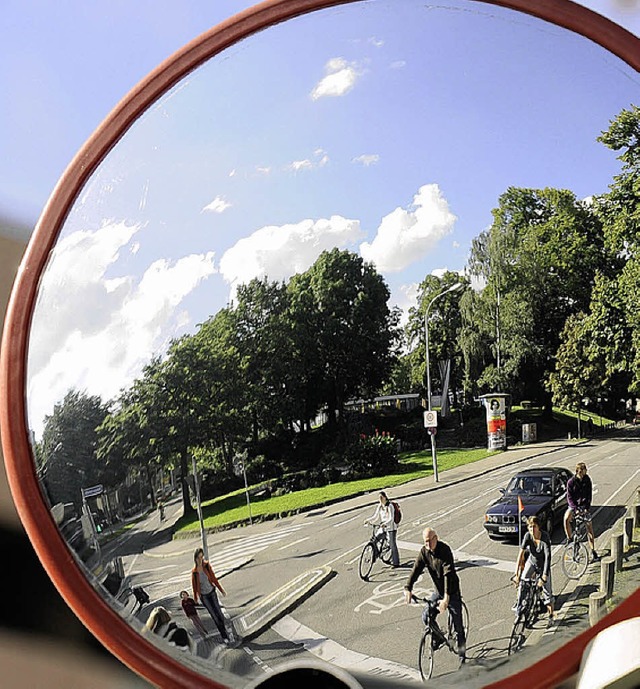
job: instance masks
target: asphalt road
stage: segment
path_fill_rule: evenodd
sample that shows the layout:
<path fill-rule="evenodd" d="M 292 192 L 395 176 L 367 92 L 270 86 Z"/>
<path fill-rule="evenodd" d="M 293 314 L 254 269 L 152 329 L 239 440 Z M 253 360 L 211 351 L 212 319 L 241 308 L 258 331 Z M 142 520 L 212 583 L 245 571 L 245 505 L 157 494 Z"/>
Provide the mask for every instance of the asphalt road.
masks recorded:
<path fill-rule="evenodd" d="M 578 460 L 586 463 L 594 485 L 594 530 L 605 550 L 608 542 L 607 530 L 622 517 L 640 482 L 636 444 L 620 436 L 581 444 L 558 445 L 554 451 L 502 467 L 495 461 L 481 465 L 493 470 L 456 483 L 446 483 L 446 473 L 437 491 L 425 480 L 397 488 L 391 497 L 400 499 L 404 516 L 398 535 L 402 567 L 395 570 L 376 562 L 369 582 L 360 580 L 357 569 L 360 552 L 371 531 L 362 524 L 374 511 L 377 493 L 295 516 L 208 536 L 209 557 L 229 595 L 221 600 L 229 617 L 237 620 L 277 591 L 291 609 L 267 629 L 232 649 L 220 647 L 215 638 L 198 644 L 204 673 L 219 667 L 253 677 L 265 675 L 287 660 L 322 659 L 356 673 L 358 677 L 382 678 L 387 686 L 421 680 L 417 671 L 417 650 L 422 628 L 419 605 L 405 605 L 403 587 L 421 543 L 423 527 L 432 526 L 456 554 L 463 596 L 470 613 L 467 674 L 482 684 L 510 671 L 505 666 L 515 592 L 508 578 L 513 574 L 518 549 L 515 543 L 490 540 L 482 527 L 484 511 L 517 469 L 538 466 L 564 466 L 572 470 Z M 162 603 L 180 616 L 178 591 L 189 588 L 193 551 L 199 539 L 168 542 L 166 530 L 181 508 L 177 501 L 169 506 L 165 523 L 154 513 L 139 529 L 113 545 L 133 583 L 142 584 L 152 596 L 152 604 Z M 550 630 L 542 620 L 527 642 L 561 643 L 564 635 L 586 626 L 584 604 L 576 605 L 575 583 L 564 578 L 558 557 L 563 533 L 559 524 L 553 534 L 552 578 L 559 621 Z M 313 593 L 285 591 L 282 587 L 310 570 L 329 565 L 333 574 Z M 455 658 L 444 651 L 437 654 L 435 675 L 441 675 L 440 687 L 456 666 Z M 433 586 L 427 573 L 414 589 L 425 594 Z M 200 613 L 207 626 L 214 628 L 205 610 Z M 482 668 L 492 668 L 488 675 Z"/>

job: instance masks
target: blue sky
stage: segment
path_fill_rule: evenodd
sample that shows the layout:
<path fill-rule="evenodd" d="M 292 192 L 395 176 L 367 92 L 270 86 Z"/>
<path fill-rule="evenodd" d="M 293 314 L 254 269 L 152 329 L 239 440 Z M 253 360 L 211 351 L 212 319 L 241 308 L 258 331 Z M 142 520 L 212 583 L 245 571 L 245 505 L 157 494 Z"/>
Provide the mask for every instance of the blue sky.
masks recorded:
<path fill-rule="evenodd" d="M 594 140 L 621 108 L 637 101 L 639 78 L 624 64 L 586 40 L 533 19 L 481 3 L 377 2 L 348 6 L 293 20 L 253 36 L 196 71 L 147 112 L 110 154 L 83 191 L 67 223 L 43 283 L 30 352 L 30 420 L 38 433 L 42 418 L 72 385 L 109 399 L 132 380 L 153 353 L 162 352 L 171 337 L 186 332 L 233 299 L 236 285 L 254 277 L 284 279 L 310 266 L 324 248 L 348 248 L 375 264 L 390 285 L 393 303 L 406 310 L 412 305 L 417 285 L 427 274 L 464 268 L 472 238 L 491 224 L 491 210 L 508 185 L 570 188 L 581 198 L 604 192 L 618 166 L 614 155 Z M 10 3 L 4 40 L 8 57 L 0 67 L 10 101 L 2 110 L 0 128 L 10 120 L 12 136 L 2 138 L 0 213 L 31 224 L 66 163 L 117 100 L 163 58 L 206 28 L 243 7 L 244 3 L 180 3 L 180 13 L 167 3 L 115 3 L 105 7 L 69 2 L 60 4 Z"/>

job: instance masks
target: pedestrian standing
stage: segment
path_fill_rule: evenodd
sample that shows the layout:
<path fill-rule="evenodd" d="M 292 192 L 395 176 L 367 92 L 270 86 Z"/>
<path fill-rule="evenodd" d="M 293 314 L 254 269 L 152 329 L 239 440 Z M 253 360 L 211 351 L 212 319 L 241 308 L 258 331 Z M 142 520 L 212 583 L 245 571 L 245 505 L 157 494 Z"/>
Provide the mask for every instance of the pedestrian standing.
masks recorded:
<path fill-rule="evenodd" d="M 396 539 L 397 533 L 397 525 L 395 521 L 395 508 L 385 492 L 381 491 L 379 494 L 379 501 L 375 513 L 364 523 L 369 524 L 379 523 L 381 528 L 377 536 L 377 540 L 381 540 L 386 536 L 389 540 L 391 551 L 391 563 L 394 568 L 399 567 L 400 563 Z"/>
<path fill-rule="evenodd" d="M 225 625 L 225 619 L 220 606 L 216 591 L 216 587 L 224 597 L 226 592 L 217 578 L 209 562 L 204 559 L 204 552 L 203 548 L 196 548 L 194 555 L 194 567 L 192 570 L 192 580 L 193 598 L 196 604 L 200 598 L 203 604 L 211 616 L 222 637 L 224 643 L 229 643 L 229 637 Z"/>
<path fill-rule="evenodd" d="M 189 596 L 187 591 L 184 590 L 180 592 L 181 604 L 184 612 L 199 633 L 202 638 L 207 637 L 207 631 L 197 612 L 195 600 Z"/>

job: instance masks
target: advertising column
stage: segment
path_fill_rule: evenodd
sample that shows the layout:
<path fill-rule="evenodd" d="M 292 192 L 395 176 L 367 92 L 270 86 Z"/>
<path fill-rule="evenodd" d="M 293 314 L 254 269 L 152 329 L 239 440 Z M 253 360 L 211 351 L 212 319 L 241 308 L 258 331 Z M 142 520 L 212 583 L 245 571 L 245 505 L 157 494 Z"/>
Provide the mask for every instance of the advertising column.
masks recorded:
<path fill-rule="evenodd" d="M 488 438 L 488 450 L 506 449 L 506 398 L 509 396 L 501 393 L 480 396 L 485 406 Z"/>

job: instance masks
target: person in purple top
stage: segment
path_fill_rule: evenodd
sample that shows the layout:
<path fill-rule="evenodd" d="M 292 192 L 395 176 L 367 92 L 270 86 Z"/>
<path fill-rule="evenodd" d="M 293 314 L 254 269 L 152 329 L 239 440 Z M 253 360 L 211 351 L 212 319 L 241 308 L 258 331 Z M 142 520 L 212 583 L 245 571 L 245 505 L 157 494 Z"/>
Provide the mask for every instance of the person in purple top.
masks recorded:
<path fill-rule="evenodd" d="M 565 513 L 564 518 L 564 529 L 568 540 L 572 538 L 571 522 L 576 511 L 581 510 L 587 518 L 587 531 L 589 544 L 591 548 L 593 561 L 601 559 L 596 551 L 591 516 L 589 512 L 592 500 L 592 483 L 590 478 L 587 474 L 587 468 L 585 464 L 581 462 L 576 465 L 575 475 L 568 480 L 567 487 L 567 494 L 568 508 Z"/>

